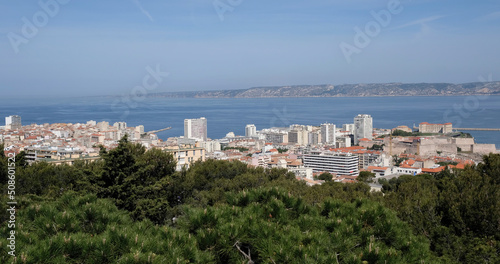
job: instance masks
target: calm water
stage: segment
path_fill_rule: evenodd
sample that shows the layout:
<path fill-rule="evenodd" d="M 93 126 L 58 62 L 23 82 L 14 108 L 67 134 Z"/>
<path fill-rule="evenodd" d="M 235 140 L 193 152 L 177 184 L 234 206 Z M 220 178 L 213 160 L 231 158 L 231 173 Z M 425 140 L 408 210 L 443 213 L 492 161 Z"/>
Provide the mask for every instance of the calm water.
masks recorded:
<path fill-rule="evenodd" d="M 173 136 L 183 135 L 183 119 L 190 118 L 206 117 L 208 121 L 208 136 L 212 138 L 221 138 L 231 131 L 238 135 L 244 135 L 245 124 L 255 124 L 257 129 L 294 124 L 318 125 L 324 122 L 334 123 L 338 126 L 347 123 L 352 123 L 354 116 L 361 113 L 372 115 L 375 128 L 392 128 L 399 125 L 412 126 L 421 122 L 441 123 L 452 122 L 454 127 L 500 128 L 500 96 L 455 96 L 453 97 L 367 97 L 345 98 L 269 98 L 235 99 L 196 99 L 148 98 L 136 103 L 127 104 L 108 98 L 88 98 L 54 99 L 41 101 L 33 100 L 8 101 L 0 99 L 0 117 L 11 115 L 21 115 L 23 124 L 38 123 L 54 123 L 59 122 L 70 123 L 85 122 L 89 120 L 114 122 L 125 121 L 129 126 L 144 125 L 146 131 L 172 126 L 171 130 L 158 133 L 159 137 L 163 139 Z M 469 131 L 479 143 L 494 143 L 500 149 L 500 131 Z"/>

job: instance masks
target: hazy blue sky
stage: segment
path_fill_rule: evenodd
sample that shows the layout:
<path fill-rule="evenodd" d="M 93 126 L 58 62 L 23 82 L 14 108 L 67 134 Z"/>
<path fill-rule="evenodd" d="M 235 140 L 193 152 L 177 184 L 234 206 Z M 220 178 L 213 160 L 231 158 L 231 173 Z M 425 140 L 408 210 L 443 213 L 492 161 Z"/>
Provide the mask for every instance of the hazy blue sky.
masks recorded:
<path fill-rule="evenodd" d="M 475 1 L 439 0 L 404 1 L 384 0 L 275 0 L 271 1 L 251 0 L 100 0 L 77 1 L 59 0 L 26 1 L 0 0 L 0 96 L 5 98 L 22 95 L 39 96 L 67 96 L 121 94 L 130 93 L 148 75 L 147 66 L 170 73 L 152 92 L 221 89 L 238 89 L 259 86 L 305 84 L 326 84 L 389 82 L 473 82 L 491 75 L 494 80 L 500 80 L 500 0 Z M 356 26 L 364 32 L 368 24 L 369 43 L 355 43 Z M 379 22 L 371 13 L 388 14 L 388 4 L 392 6 L 390 17 L 382 16 Z M 346 58 L 341 46 L 353 48 L 357 51 Z M 52 3 L 48 9 L 39 4 L 43 2 Z M 154 78 L 149 78 L 149 83 L 154 85 Z"/>

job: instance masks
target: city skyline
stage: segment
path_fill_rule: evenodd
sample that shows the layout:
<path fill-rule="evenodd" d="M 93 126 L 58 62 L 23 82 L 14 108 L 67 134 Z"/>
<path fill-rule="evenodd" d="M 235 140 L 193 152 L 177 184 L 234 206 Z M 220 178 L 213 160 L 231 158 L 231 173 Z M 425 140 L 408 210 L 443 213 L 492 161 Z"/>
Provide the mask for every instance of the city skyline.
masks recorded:
<path fill-rule="evenodd" d="M 299 1 L 276 2 L 250 1 L 208 1 L 187 1 L 168 3 L 157 1 L 108 1 L 104 2 L 88 1 L 84 4 L 74 1 L 48 0 L 39 2 L 0 3 L 0 32 L 4 36 L 0 41 L 1 68 L 0 83 L 2 97 L 59 97 L 91 95 L 130 94 L 148 76 L 161 78 L 150 78 L 151 92 L 239 89 L 260 86 L 306 84 L 380 83 L 393 82 L 417 83 L 422 82 L 445 82 L 456 83 L 493 80 L 497 80 L 500 75 L 498 67 L 500 37 L 496 33 L 500 26 L 500 2 L 484 1 L 480 5 L 467 1 L 318 1 L 306 4 Z"/>

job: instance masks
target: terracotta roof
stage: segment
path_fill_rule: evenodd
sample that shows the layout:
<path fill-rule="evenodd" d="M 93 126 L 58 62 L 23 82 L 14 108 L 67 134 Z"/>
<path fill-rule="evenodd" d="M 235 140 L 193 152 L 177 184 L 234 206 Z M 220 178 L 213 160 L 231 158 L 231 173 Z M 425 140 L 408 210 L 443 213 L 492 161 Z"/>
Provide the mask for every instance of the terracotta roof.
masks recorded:
<path fill-rule="evenodd" d="M 456 165 L 449 165 L 449 168 L 458 169 L 465 169 L 465 165 L 464 163 L 460 163 Z"/>
<path fill-rule="evenodd" d="M 298 166 L 302 165 L 302 162 L 300 160 L 296 159 L 294 160 L 288 159 L 286 160 L 288 164 L 289 165 L 294 166 Z"/>
<path fill-rule="evenodd" d="M 452 123 L 438 124 L 432 124 L 427 122 L 423 122 L 419 124 L 428 125 L 452 125 Z"/>
<path fill-rule="evenodd" d="M 358 181 L 346 179 L 344 179 L 340 181 L 343 183 L 355 183 Z"/>
<path fill-rule="evenodd" d="M 349 147 L 339 148 L 328 149 L 331 151 L 344 152 L 348 152 L 352 151 L 365 149 L 364 147 L 358 146 L 353 146 Z"/>
<path fill-rule="evenodd" d="M 357 182 L 357 176 L 340 176 L 335 179 L 338 181 L 340 181 L 344 183 L 352 183 Z"/>
<path fill-rule="evenodd" d="M 369 166 L 368 169 L 369 171 L 376 170 L 384 170 L 384 171 L 388 169 L 388 167 L 381 167 L 373 166 Z"/>
<path fill-rule="evenodd" d="M 445 166 L 440 166 L 442 167 L 434 168 L 422 168 L 422 172 L 427 173 L 437 173 L 443 171 L 445 168 Z"/>

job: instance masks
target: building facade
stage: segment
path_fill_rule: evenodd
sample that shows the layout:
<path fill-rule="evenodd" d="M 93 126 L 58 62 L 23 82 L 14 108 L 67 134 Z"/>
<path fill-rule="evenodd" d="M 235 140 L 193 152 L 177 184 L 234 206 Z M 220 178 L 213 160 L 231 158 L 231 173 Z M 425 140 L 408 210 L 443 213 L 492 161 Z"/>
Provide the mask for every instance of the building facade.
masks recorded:
<path fill-rule="evenodd" d="M 452 123 L 438 124 L 431 124 L 427 122 L 424 122 L 419 124 L 419 132 L 424 133 L 441 133 L 445 134 L 448 133 L 452 133 Z"/>
<path fill-rule="evenodd" d="M 206 141 L 207 139 L 207 122 L 206 118 L 202 117 L 198 119 L 185 119 L 184 122 L 184 137 L 188 139 L 195 139 L 201 141 Z"/>
<path fill-rule="evenodd" d="M 311 151 L 306 154 L 304 154 L 303 159 L 304 166 L 308 168 L 312 168 L 314 172 L 327 172 L 338 175 L 355 176 L 359 175 L 358 162 L 359 164 L 358 156 L 354 155 L 350 153 L 341 153 L 326 151 Z"/>
<path fill-rule="evenodd" d="M 289 132 L 288 133 L 288 143 L 292 143 L 300 145 L 308 145 L 309 143 L 309 132 L 305 130 L 293 130 Z"/>
<path fill-rule="evenodd" d="M 127 123 L 125 122 L 116 122 L 113 124 L 113 128 L 114 127 L 118 130 L 123 130 L 127 129 Z"/>
<path fill-rule="evenodd" d="M 253 124 L 248 124 L 247 126 L 246 124 L 245 131 L 245 136 L 248 137 L 256 137 L 257 135 L 256 126 Z"/>
<path fill-rule="evenodd" d="M 365 138 L 370 139 L 370 141 L 373 137 L 372 135 L 373 133 L 373 120 L 371 116 L 366 114 L 360 114 L 354 118 L 354 145 L 358 144 L 360 139 Z"/>
<path fill-rule="evenodd" d="M 342 130 L 348 132 L 353 133 L 354 131 L 354 124 L 343 124 L 342 126 Z"/>
<path fill-rule="evenodd" d="M 20 130 L 22 127 L 21 121 L 21 117 L 17 115 L 13 115 L 11 116 L 5 117 L 5 129 L 10 130 Z"/>
<path fill-rule="evenodd" d="M 264 133 L 265 137 L 265 140 L 266 142 L 278 144 L 283 143 L 288 143 L 288 133 L 274 132 Z"/>
<path fill-rule="evenodd" d="M 321 143 L 335 145 L 336 143 L 336 133 L 335 135 L 336 130 L 336 126 L 333 124 L 327 123 L 323 123 L 325 124 L 321 124 Z"/>
<path fill-rule="evenodd" d="M 321 135 L 320 131 L 313 131 L 308 134 L 308 138 L 309 144 L 314 145 L 316 145 L 320 143 L 321 141 Z"/>
<path fill-rule="evenodd" d="M 176 171 L 180 171 L 184 167 L 188 168 L 191 164 L 199 160 L 201 161 L 205 161 L 205 149 L 201 147 L 185 146 L 172 146 L 164 149 L 167 152 L 172 153 L 177 163 Z"/>

